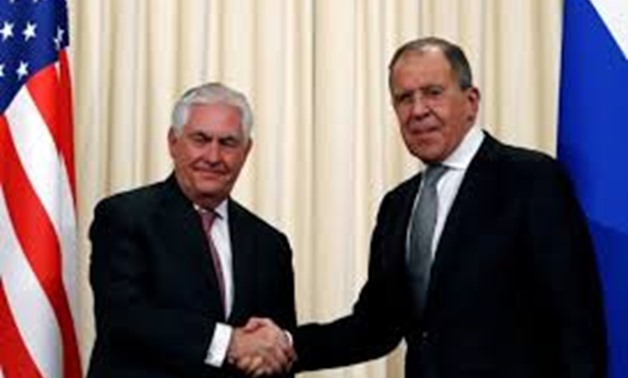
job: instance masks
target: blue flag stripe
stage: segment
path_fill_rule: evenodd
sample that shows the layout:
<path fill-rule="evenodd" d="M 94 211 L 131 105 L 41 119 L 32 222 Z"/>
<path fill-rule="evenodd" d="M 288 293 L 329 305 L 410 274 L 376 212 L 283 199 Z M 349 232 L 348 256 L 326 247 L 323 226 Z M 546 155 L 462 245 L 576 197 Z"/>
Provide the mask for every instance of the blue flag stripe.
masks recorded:
<path fill-rule="evenodd" d="M 579 199 L 588 218 L 596 249 L 604 289 L 610 357 L 610 378 L 624 378 L 628 376 L 628 284 L 628 167 L 628 75 L 628 62 L 607 26 L 589 0 L 565 0 L 559 118 L 558 157 L 566 166 L 574 182 Z"/>

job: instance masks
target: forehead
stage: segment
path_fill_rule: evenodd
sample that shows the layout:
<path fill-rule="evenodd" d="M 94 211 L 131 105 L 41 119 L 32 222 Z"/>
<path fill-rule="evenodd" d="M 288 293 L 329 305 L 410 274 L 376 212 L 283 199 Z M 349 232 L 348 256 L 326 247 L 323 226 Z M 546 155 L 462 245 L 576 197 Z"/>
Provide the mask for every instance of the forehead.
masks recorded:
<path fill-rule="evenodd" d="M 189 108 L 188 120 L 185 127 L 201 127 L 220 126 L 223 128 L 230 128 L 241 129 L 241 111 L 235 106 L 224 103 L 214 103 L 210 104 L 192 104 Z"/>
<path fill-rule="evenodd" d="M 414 86 L 418 84 L 439 83 L 444 83 L 455 80 L 451 66 L 444 54 L 439 48 L 433 47 L 428 47 L 420 51 L 409 51 L 400 57 L 393 67 L 391 74 L 391 78 L 393 86 L 407 87 L 408 86 Z"/>

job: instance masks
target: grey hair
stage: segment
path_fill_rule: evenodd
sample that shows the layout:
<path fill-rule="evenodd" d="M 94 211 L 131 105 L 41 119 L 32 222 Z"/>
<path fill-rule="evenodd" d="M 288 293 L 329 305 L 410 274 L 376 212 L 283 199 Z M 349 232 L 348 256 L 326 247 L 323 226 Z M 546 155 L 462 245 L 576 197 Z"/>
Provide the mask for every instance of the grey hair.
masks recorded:
<path fill-rule="evenodd" d="M 252 110 L 245 96 L 241 93 L 218 82 L 211 82 L 187 90 L 179 99 L 176 103 L 172 112 L 171 127 L 179 136 L 184 126 L 188 121 L 190 106 L 195 105 L 203 104 L 207 105 L 219 103 L 230 105 L 239 109 L 241 116 L 241 124 L 246 140 L 251 137 L 253 125 L 253 117 Z"/>
<path fill-rule="evenodd" d="M 432 36 L 409 41 L 396 50 L 389 64 L 389 86 L 392 90 L 392 72 L 396 62 L 407 53 L 412 52 L 416 52 L 420 53 L 425 51 L 428 47 L 435 47 L 442 51 L 456 76 L 460 89 L 467 89 L 473 86 L 473 82 L 472 71 L 469 63 L 461 47 L 444 39 Z"/>

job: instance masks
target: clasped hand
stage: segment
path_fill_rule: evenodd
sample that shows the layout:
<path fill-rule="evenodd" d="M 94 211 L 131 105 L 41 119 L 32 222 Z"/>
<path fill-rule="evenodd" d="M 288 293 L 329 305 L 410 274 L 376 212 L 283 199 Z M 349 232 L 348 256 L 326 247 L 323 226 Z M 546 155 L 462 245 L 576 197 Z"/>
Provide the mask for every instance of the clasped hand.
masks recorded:
<path fill-rule="evenodd" d="M 228 362 L 248 375 L 256 377 L 286 373 L 290 370 L 296 357 L 295 352 L 286 333 L 271 320 L 266 318 L 255 318 L 250 319 L 244 327 L 234 329 L 227 353 Z"/>

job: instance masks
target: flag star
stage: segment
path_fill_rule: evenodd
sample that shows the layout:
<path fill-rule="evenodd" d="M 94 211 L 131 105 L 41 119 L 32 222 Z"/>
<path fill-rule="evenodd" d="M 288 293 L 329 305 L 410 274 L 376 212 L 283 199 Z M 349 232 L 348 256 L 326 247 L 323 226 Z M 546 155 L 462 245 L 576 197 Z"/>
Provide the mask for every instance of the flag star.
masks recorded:
<path fill-rule="evenodd" d="M 25 41 L 27 41 L 31 38 L 35 38 L 36 37 L 36 33 L 35 31 L 37 27 L 37 24 L 28 22 L 25 29 L 24 29 L 22 33 L 24 36 Z"/>
<path fill-rule="evenodd" d="M 0 64 L 0 78 L 4 77 L 5 76 L 4 71 L 5 66 L 4 64 Z"/>
<path fill-rule="evenodd" d="M 56 35 L 53 39 L 56 49 L 56 50 L 60 50 L 63 40 L 63 35 L 65 31 L 62 29 L 58 27 L 57 29 L 57 33 Z"/>
<path fill-rule="evenodd" d="M 2 35 L 2 40 L 5 41 L 9 38 L 13 36 L 13 30 L 14 24 L 9 22 L 5 21 L 3 25 L 2 29 L 0 29 L 0 35 Z"/>
<path fill-rule="evenodd" d="M 20 63 L 19 67 L 16 71 L 17 75 L 18 75 L 18 79 L 22 79 L 24 77 L 28 75 L 28 63 L 24 62 L 25 61 L 20 61 Z"/>

